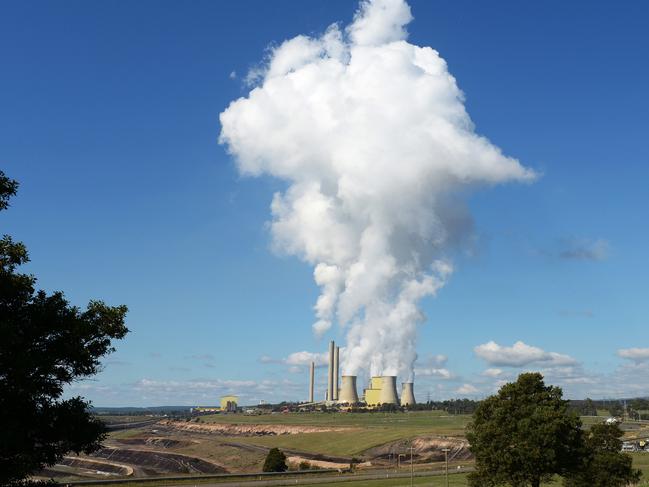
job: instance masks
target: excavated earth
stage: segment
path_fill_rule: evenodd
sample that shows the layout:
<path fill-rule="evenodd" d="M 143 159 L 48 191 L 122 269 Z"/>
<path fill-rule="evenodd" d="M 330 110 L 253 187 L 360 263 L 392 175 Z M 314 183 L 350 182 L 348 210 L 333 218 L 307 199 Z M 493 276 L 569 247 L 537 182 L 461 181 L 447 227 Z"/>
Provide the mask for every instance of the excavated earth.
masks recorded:
<path fill-rule="evenodd" d="M 465 438 L 445 437 L 429 435 L 417 437 L 411 440 L 405 439 L 393 442 L 366 450 L 363 455 L 366 458 L 378 460 L 387 460 L 407 451 L 409 457 L 410 447 L 413 447 L 413 462 L 418 463 L 434 462 L 444 460 L 445 456 L 442 450 L 447 448 L 449 449 L 448 456 L 449 461 L 467 460 L 472 458 L 468 442 Z"/>
<path fill-rule="evenodd" d="M 93 453 L 93 457 L 101 458 L 121 463 L 138 466 L 145 474 L 174 473 L 190 473 L 194 474 L 205 473 L 228 473 L 227 469 L 214 463 L 195 457 L 173 453 L 135 449 L 126 449 L 105 447 Z"/>
<path fill-rule="evenodd" d="M 278 435 L 285 435 L 307 433 L 336 432 L 353 430 L 358 428 L 338 427 L 304 426 L 294 425 L 268 424 L 229 424 L 207 423 L 192 423 L 166 420 L 158 422 L 157 427 L 161 429 L 181 431 L 189 433 L 210 433 L 225 436 L 255 436 Z"/>
<path fill-rule="evenodd" d="M 125 445 L 141 446 L 161 448 L 167 449 L 170 448 L 180 448 L 189 446 L 200 443 L 198 441 L 188 440 L 179 440 L 170 438 L 158 437 L 148 437 L 146 438 L 122 438 L 114 440 L 117 443 Z"/>

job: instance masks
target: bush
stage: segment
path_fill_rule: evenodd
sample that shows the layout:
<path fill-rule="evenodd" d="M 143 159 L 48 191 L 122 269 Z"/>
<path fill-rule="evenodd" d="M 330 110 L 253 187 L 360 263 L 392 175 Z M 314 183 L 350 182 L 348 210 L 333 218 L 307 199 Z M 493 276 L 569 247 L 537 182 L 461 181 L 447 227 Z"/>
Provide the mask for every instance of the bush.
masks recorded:
<path fill-rule="evenodd" d="M 298 470 L 304 471 L 302 470 L 310 470 L 312 466 L 311 465 L 308 461 L 302 461 L 299 463 Z"/>
<path fill-rule="evenodd" d="M 285 472 L 288 468 L 286 462 L 286 455 L 277 448 L 272 448 L 269 452 L 265 460 L 263 467 L 263 472 Z"/>

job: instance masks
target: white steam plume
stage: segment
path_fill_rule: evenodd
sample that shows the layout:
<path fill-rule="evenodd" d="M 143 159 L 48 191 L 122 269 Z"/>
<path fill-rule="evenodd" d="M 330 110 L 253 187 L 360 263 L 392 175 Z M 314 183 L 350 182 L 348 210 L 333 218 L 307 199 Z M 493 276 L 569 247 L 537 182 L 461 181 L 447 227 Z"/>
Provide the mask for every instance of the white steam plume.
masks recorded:
<path fill-rule="evenodd" d="M 531 181 L 536 175 L 513 158 L 507 157 L 485 138 L 477 135 L 463 104 L 463 96 L 444 61 L 434 49 L 408 44 L 405 27 L 412 18 L 409 6 L 402 0 L 363 1 L 351 24 L 343 31 L 332 24 L 321 37 L 296 36 L 272 50 L 258 85 L 245 97 L 234 101 L 220 116 L 222 131 L 219 139 L 235 157 L 241 174 L 257 176 L 267 174 L 288 182 L 287 190 L 274 195 L 272 203 L 272 236 L 277 249 L 296 255 L 314 266 L 314 277 L 322 292 L 315 306 L 317 320 L 313 327 L 316 334 L 323 335 L 335 320 L 348 331 L 342 371 L 346 374 L 406 374 L 411 380 L 416 351 L 417 324 L 424 319 L 416 304 L 424 297 L 434 295 L 453 271 L 448 253 L 470 231 L 471 219 L 458 197 L 467 189 L 510 181 Z"/>

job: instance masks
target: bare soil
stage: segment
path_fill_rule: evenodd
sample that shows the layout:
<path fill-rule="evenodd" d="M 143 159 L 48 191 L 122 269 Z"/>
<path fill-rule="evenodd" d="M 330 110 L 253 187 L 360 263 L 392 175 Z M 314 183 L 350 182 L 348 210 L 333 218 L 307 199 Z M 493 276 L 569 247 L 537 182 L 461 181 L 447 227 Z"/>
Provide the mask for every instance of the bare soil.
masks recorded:
<path fill-rule="evenodd" d="M 193 423 L 168 420 L 164 420 L 157 423 L 157 427 L 162 429 L 198 433 L 211 433 L 226 436 L 255 436 L 278 435 L 286 435 L 308 433 L 335 432 L 352 430 L 356 428 L 342 427 L 314 426 L 288 425 L 278 424 L 230 424 L 208 423 Z"/>

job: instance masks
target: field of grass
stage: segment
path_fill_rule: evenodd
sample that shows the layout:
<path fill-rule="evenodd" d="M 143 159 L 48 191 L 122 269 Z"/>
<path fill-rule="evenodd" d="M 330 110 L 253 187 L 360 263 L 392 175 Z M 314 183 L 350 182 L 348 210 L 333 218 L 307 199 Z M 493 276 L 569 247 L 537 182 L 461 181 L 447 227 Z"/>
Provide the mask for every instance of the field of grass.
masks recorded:
<path fill-rule="evenodd" d="M 392 426 L 425 424 L 432 418 L 467 418 L 471 416 L 457 415 L 450 416 L 444 411 L 418 411 L 403 413 L 384 413 L 380 412 L 360 413 L 301 413 L 279 414 L 248 415 L 238 414 L 218 414 L 201 416 L 201 421 L 225 424 L 267 424 L 329 426 Z"/>
<path fill-rule="evenodd" d="M 141 415 L 98 415 L 97 417 L 101 419 L 104 422 L 108 424 L 131 423 L 135 423 L 149 420 L 152 418 L 147 416 Z"/>
<path fill-rule="evenodd" d="M 367 449 L 393 441 L 428 434 L 446 436 L 463 436 L 465 428 L 470 419 L 469 415 L 456 415 L 450 416 L 441 411 L 423 412 L 407 413 L 324 413 L 248 416 L 236 415 L 223 415 L 205 416 L 200 419 L 205 422 L 228 423 L 281 424 L 301 426 L 328 426 L 349 427 L 349 431 L 307 433 L 275 436 L 243 437 L 237 438 L 237 442 L 332 455 L 349 456 L 358 455 Z"/>
<path fill-rule="evenodd" d="M 409 478 L 399 478 L 395 479 L 376 480 L 356 481 L 350 481 L 342 483 L 328 483 L 316 484 L 320 487 L 332 487 L 336 486 L 355 487 L 409 487 L 411 484 Z M 446 480 L 444 476 L 432 476 L 430 477 L 418 477 L 413 479 L 413 485 L 419 486 L 442 487 L 446 487 Z M 453 474 L 449 476 L 448 486 L 456 487 L 464 487 L 468 486 L 466 474 Z M 562 482 L 558 479 L 550 483 L 541 484 L 545 487 L 559 487 Z"/>
<path fill-rule="evenodd" d="M 639 468 L 643 473 L 643 480 L 649 482 L 649 452 L 639 452 L 637 453 L 632 453 L 631 455 L 633 458 L 633 464 L 635 468 Z"/>

